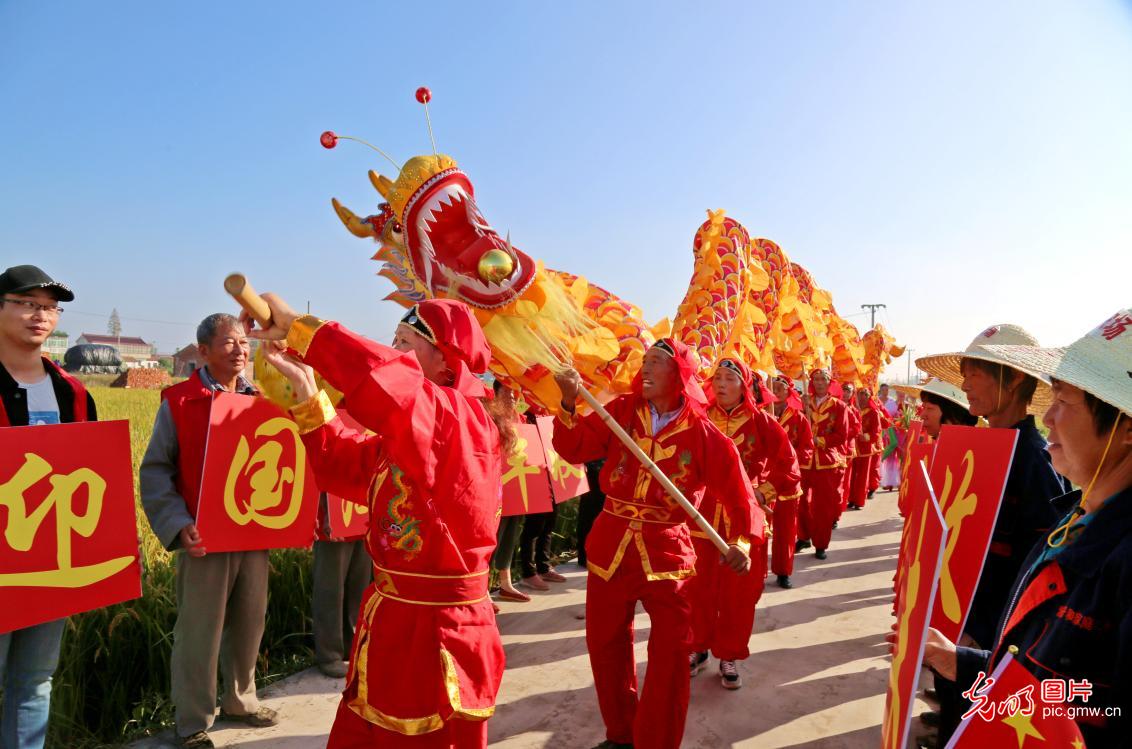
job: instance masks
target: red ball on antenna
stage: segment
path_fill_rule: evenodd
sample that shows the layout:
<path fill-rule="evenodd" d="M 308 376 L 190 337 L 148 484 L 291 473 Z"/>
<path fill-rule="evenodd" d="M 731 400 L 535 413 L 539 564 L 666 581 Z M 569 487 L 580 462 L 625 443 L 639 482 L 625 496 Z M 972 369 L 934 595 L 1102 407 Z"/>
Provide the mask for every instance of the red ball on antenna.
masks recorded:
<path fill-rule="evenodd" d="M 338 141 L 338 136 L 332 131 L 329 130 L 322 133 L 320 137 L 320 142 L 323 147 L 327 149 L 331 149 L 335 147 Z"/>
<path fill-rule="evenodd" d="M 427 104 L 431 99 L 432 95 L 430 89 L 422 86 L 416 90 L 415 97 L 418 102 L 422 104 Z"/>

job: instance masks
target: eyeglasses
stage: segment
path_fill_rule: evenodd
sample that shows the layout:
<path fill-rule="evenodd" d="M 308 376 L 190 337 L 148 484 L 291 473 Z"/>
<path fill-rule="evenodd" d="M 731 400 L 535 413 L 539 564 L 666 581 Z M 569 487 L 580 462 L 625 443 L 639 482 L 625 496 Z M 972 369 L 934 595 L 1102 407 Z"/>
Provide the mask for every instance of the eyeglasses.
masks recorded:
<path fill-rule="evenodd" d="M 17 305 L 23 308 L 26 314 L 33 314 L 37 311 L 41 311 L 50 316 L 58 316 L 64 311 L 63 308 L 57 305 L 45 305 L 30 301 L 24 300 L 5 298 L 0 298 L 1 302 Z"/>

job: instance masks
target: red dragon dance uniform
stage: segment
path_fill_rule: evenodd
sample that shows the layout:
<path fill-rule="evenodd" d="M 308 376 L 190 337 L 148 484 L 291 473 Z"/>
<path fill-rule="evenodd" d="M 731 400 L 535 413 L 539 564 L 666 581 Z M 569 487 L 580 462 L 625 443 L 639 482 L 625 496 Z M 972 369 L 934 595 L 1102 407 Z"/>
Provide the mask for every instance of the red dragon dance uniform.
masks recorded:
<path fill-rule="evenodd" d="M 809 492 L 809 502 L 806 524 L 814 547 L 819 550 L 828 549 L 833 524 L 837 519 L 840 510 L 841 487 L 845 469 L 845 449 L 849 432 L 849 419 L 847 407 L 835 394 L 831 383 L 831 393 L 818 404 L 811 402 L 807 413 L 813 432 L 815 448 L 811 460 L 803 467 L 803 479 Z"/>
<path fill-rule="evenodd" d="M 426 379 L 415 356 L 369 341 L 336 324 L 307 316 L 292 324 L 287 345 L 345 395 L 352 416 L 376 435 L 360 434 L 345 427 L 323 393 L 293 409 L 321 489 L 345 497 L 368 497 L 370 525 L 365 542 L 374 564 L 374 580 L 365 593 L 352 650 L 346 687 L 328 745 L 332 749 L 357 746 L 460 747 L 486 746 L 486 720 L 492 715 L 505 660 L 488 592 L 489 559 L 495 545 L 496 516 L 500 506 L 500 453 L 498 432 L 481 399 L 489 394 L 470 369 L 483 372 L 491 353 L 471 312 L 458 301 L 426 301 L 409 311 L 402 323 L 431 334 L 455 376 L 452 386 L 440 386 Z"/>
<path fill-rule="evenodd" d="M 690 607 L 684 588 L 695 571 L 695 555 L 688 527 L 689 517 L 594 413 L 581 418 L 563 414 L 557 423 L 552 444 L 566 462 L 580 463 L 606 458 L 599 482 L 607 496 L 604 509 L 596 519 L 586 541 L 587 567 L 586 638 L 599 704 L 609 741 L 646 749 L 679 748 L 684 729 L 690 685 L 687 657 L 690 644 Z M 606 409 L 693 504 L 699 505 L 706 490 L 721 498 L 731 520 L 729 542 L 742 545 L 761 541 L 765 522 L 733 442 L 722 434 L 704 414 L 706 398 L 696 381 L 690 351 L 680 342 L 664 338 L 655 345 L 676 358 L 684 388 L 684 401 L 677 415 L 657 432 L 653 428 L 653 415 L 649 402 L 642 397 L 640 375 L 634 381 L 632 393 L 613 400 Z M 647 679 L 639 697 L 633 651 L 633 621 L 637 600 L 642 602 L 651 619 Z"/>
<path fill-rule="evenodd" d="M 749 640 L 754 627 L 756 605 L 763 592 L 768 560 L 766 540 L 751 546 L 751 571 L 744 575 L 738 575 L 722 563 L 720 555 L 705 533 L 694 528 L 691 533 L 696 553 L 696 575 L 688 583 L 688 594 L 692 604 L 693 652 L 711 651 L 719 660 L 743 660 L 750 656 Z M 795 452 L 785 431 L 774 417 L 754 403 L 750 395 L 753 373 L 743 362 L 728 358 L 719 363 L 735 372 L 743 382 L 744 400 L 728 412 L 713 402 L 707 412 L 713 424 L 735 443 L 748 476 L 777 516 L 779 506 L 793 508 L 799 495 L 801 476 Z M 731 535 L 730 515 L 714 493 L 708 492 L 700 510 L 725 540 Z"/>
<path fill-rule="evenodd" d="M 850 501 L 850 493 L 855 462 L 857 456 L 856 447 L 856 441 L 862 427 L 862 416 L 860 411 L 853 402 L 848 402 L 846 406 L 849 427 L 845 449 L 845 469 L 842 479 L 838 520 Z"/>
<path fill-rule="evenodd" d="M 801 488 L 797 501 L 789 501 L 788 497 L 780 496 L 774 508 L 772 544 L 771 572 L 775 575 L 789 576 L 793 574 L 795 543 L 799 537 L 809 538 L 808 528 L 804 525 L 806 517 L 805 489 Z M 785 431 L 794 449 L 800 467 L 811 464 L 814 448 L 813 437 L 809 421 L 804 413 L 802 403 L 792 391 L 778 418 L 778 423 Z"/>
<path fill-rule="evenodd" d="M 866 502 L 874 467 L 880 464 L 882 422 L 878 403 L 870 397 L 867 407 L 861 412 L 861 429 L 855 440 L 855 451 L 849 495 L 849 502 L 858 507 L 864 507 Z"/>

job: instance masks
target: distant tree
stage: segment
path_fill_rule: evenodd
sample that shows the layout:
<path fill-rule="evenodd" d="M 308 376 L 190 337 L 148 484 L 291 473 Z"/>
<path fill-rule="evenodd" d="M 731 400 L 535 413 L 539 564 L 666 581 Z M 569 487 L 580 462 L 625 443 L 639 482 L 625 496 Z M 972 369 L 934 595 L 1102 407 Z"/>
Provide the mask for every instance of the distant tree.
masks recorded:
<path fill-rule="evenodd" d="M 117 309 L 113 309 L 108 322 L 108 333 L 112 336 L 120 336 L 121 332 L 121 324 Z"/>

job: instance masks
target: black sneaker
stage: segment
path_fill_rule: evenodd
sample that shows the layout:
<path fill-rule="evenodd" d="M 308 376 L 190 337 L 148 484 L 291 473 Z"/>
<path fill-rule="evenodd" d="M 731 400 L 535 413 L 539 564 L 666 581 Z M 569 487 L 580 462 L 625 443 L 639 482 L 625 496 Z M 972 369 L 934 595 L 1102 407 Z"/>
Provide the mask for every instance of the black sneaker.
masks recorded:
<path fill-rule="evenodd" d="M 702 652 L 694 652 L 689 655 L 689 662 L 690 676 L 693 677 L 705 669 L 709 658 L 709 654 L 706 650 Z"/>
<path fill-rule="evenodd" d="M 214 749 L 214 744 L 211 739 L 205 731 L 200 731 L 185 737 L 177 737 L 178 746 L 187 749 Z"/>
<path fill-rule="evenodd" d="M 867 495 L 867 499 L 871 499 L 873 498 L 875 494 L 875 490 L 870 490 Z"/>
<path fill-rule="evenodd" d="M 609 740 L 605 740 L 592 749 L 633 749 L 633 744 L 613 742 Z"/>
<path fill-rule="evenodd" d="M 858 511 L 863 510 L 863 507 L 859 505 L 853 503 L 849 503 L 851 504 L 848 504 L 848 509 L 854 511 Z"/>
<path fill-rule="evenodd" d="M 721 682 L 724 688 L 732 690 L 739 689 L 742 685 L 742 681 L 736 666 L 736 662 L 731 660 L 720 660 L 720 668 Z"/>
<path fill-rule="evenodd" d="M 787 589 L 791 589 L 793 586 L 789 576 L 785 575 L 777 575 L 777 584 L 782 588 Z"/>
<path fill-rule="evenodd" d="M 832 529 L 837 529 L 838 527 L 838 522 L 836 521 L 834 521 L 832 525 Z"/>
<path fill-rule="evenodd" d="M 795 545 L 795 552 L 797 553 L 803 551 L 812 547 L 811 541 L 807 540 L 798 540 Z"/>
<path fill-rule="evenodd" d="M 826 549 L 816 549 L 815 554 L 815 559 L 823 560 L 827 558 Z"/>
<path fill-rule="evenodd" d="M 940 713 L 935 711 L 927 711 L 920 713 L 919 718 L 923 725 L 930 728 L 938 728 L 940 725 Z"/>

